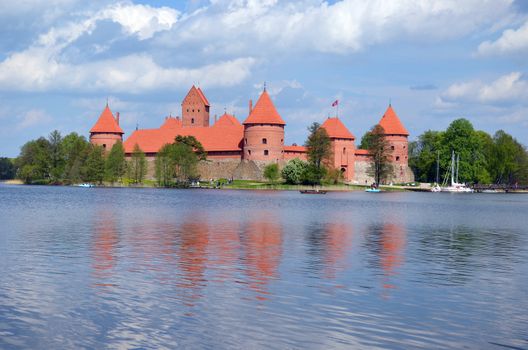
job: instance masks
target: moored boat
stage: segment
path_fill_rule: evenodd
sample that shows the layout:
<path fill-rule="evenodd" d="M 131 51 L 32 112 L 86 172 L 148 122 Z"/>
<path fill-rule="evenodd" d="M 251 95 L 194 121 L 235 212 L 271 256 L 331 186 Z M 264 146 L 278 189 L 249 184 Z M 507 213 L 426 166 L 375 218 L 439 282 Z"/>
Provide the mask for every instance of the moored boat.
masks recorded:
<path fill-rule="evenodd" d="M 303 194 L 325 194 L 328 192 L 324 190 L 313 189 L 315 190 L 300 190 L 300 193 Z"/>

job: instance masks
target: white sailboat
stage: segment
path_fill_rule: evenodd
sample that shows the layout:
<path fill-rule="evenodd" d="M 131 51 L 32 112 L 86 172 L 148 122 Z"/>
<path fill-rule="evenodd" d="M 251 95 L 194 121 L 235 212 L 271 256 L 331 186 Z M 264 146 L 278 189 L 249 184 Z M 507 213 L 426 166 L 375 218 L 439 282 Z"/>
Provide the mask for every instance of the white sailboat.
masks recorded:
<path fill-rule="evenodd" d="M 436 180 L 434 184 L 431 188 L 431 192 L 441 192 L 441 188 L 439 184 L 439 150 L 437 153 L 437 159 L 436 176 Z"/>
<path fill-rule="evenodd" d="M 456 168 L 455 165 L 455 154 L 453 150 L 452 154 L 451 169 L 451 185 L 447 187 L 447 176 L 444 180 L 444 183 L 441 189 L 442 192 L 466 193 L 474 192 L 474 190 L 468 187 L 464 184 L 458 182 L 459 158 L 457 154 L 456 163 Z"/>

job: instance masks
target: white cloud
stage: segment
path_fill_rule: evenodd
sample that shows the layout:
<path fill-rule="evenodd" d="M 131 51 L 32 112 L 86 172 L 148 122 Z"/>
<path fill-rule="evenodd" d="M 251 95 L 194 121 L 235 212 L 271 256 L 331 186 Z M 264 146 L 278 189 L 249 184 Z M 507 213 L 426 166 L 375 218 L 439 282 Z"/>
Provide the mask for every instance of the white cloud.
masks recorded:
<path fill-rule="evenodd" d="M 510 102 L 515 103 L 523 103 L 528 97 L 528 81 L 522 73 L 518 72 L 514 72 L 501 76 L 490 83 L 485 83 L 479 80 L 452 84 L 437 100 L 436 106 L 449 106 L 457 102 L 476 102 L 490 104 Z"/>
<path fill-rule="evenodd" d="M 23 114 L 19 117 L 19 121 L 16 126 L 16 129 L 20 130 L 32 127 L 50 122 L 53 119 L 45 111 L 38 109 L 31 109 Z"/>
<path fill-rule="evenodd" d="M 467 0 L 462 2 L 454 0 L 373 0 L 369 1 L 357 0 L 344 0 L 332 4 L 314 0 L 308 0 L 293 2 L 239 0 L 237 1 L 213 1 L 212 5 L 185 18 L 171 33 L 164 36 L 164 43 L 180 46 L 196 43 L 205 43 L 202 47 L 203 52 L 210 53 L 216 52 L 239 53 L 249 50 L 265 53 L 276 50 L 299 51 L 313 51 L 339 53 L 355 52 L 371 45 L 385 42 L 394 38 L 401 40 L 415 39 L 425 42 L 463 36 L 484 25 L 491 25 L 501 18 L 509 15 L 511 8 L 511 0 Z"/>
<path fill-rule="evenodd" d="M 493 41 L 486 41 L 480 44 L 478 48 L 478 53 L 482 55 L 496 55 L 517 53 L 528 52 L 528 20 L 522 26 L 517 29 L 511 29 L 505 30 L 497 40 Z"/>

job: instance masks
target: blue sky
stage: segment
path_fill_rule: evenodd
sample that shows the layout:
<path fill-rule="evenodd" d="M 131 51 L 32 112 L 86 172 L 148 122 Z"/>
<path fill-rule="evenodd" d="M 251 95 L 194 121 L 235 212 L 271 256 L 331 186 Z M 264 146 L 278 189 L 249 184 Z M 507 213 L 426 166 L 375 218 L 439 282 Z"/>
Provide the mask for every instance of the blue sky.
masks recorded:
<path fill-rule="evenodd" d="M 140 128 L 159 127 L 167 114 L 180 115 L 180 102 L 192 84 L 201 86 L 212 105 L 212 119 L 226 110 L 242 121 L 247 115 L 248 99 L 256 100 L 265 81 L 280 113 L 287 123 L 286 143 L 303 143 L 308 125 L 315 121 L 322 121 L 333 112 L 330 106 L 335 99 L 340 99 L 339 115 L 358 140 L 379 119 L 390 101 L 411 134 L 411 140 L 427 129 L 443 129 L 455 118 L 466 117 L 478 128 L 490 133 L 502 128 L 528 145 L 528 1 L 502 0 L 399 0 L 285 1 L 273 0 L 117 1 L 95 0 L 26 0 L 14 2 L 0 0 L 0 156 L 16 156 L 24 142 L 58 129 L 64 134 L 74 131 L 87 136 L 108 99 L 112 110 L 121 114 L 121 124 L 128 136 L 138 123 Z"/>

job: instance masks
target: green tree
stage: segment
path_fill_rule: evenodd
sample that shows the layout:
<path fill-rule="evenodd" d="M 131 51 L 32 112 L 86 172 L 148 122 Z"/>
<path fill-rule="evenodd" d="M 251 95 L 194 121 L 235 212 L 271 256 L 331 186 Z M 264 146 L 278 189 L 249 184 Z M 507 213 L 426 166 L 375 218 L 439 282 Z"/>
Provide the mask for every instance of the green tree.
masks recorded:
<path fill-rule="evenodd" d="M 528 181 L 528 156 L 524 147 L 515 139 L 504 131 L 500 130 L 495 133 L 493 140 L 494 144 L 490 164 L 490 171 L 494 182 L 500 184 L 507 184 L 511 185 L 516 184 L 526 184 Z"/>
<path fill-rule="evenodd" d="M 50 178 L 51 182 L 55 183 L 59 183 L 63 178 L 65 163 L 65 157 L 63 152 L 62 141 L 62 136 L 58 130 L 53 130 L 48 137 L 49 147 L 50 169 Z"/>
<path fill-rule="evenodd" d="M 38 182 L 44 183 L 49 182 L 50 178 L 51 161 L 50 154 L 50 145 L 48 140 L 42 137 L 38 139 L 30 141 L 23 145 L 19 156 L 16 160 L 16 165 L 19 169 L 19 174 L 16 176 L 28 184 Z"/>
<path fill-rule="evenodd" d="M 201 143 L 193 136 L 184 136 L 178 135 L 175 139 L 175 144 L 178 144 L 182 143 L 191 147 L 199 160 L 206 160 L 207 154 Z"/>
<path fill-rule="evenodd" d="M 167 187 L 171 186 L 175 171 L 175 163 L 172 157 L 172 151 L 173 145 L 169 144 L 165 144 L 159 151 L 156 156 L 155 163 L 155 175 L 158 185 L 158 186 Z"/>
<path fill-rule="evenodd" d="M 62 140 L 62 150 L 65 158 L 64 175 L 63 177 L 66 183 L 78 183 L 82 181 L 82 171 L 90 150 L 90 144 L 85 137 L 81 136 L 74 132 L 72 132 L 64 137 Z"/>
<path fill-rule="evenodd" d="M 186 143 L 180 142 L 182 143 L 175 143 L 171 148 L 171 157 L 174 163 L 175 169 L 175 178 L 180 182 L 186 182 L 189 180 L 195 180 L 199 178 L 199 175 L 197 169 L 197 165 L 199 160 L 198 155 L 194 152 L 195 148 Z"/>
<path fill-rule="evenodd" d="M 282 178 L 289 184 L 300 184 L 303 180 L 303 174 L 305 173 L 308 166 L 308 163 L 297 158 L 290 160 L 282 170 L 281 173 Z"/>
<path fill-rule="evenodd" d="M 266 178 L 271 184 L 274 184 L 278 181 L 280 177 L 280 173 L 278 164 L 274 163 L 272 163 L 265 166 L 263 174 L 265 179 Z"/>
<path fill-rule="evenodd" d="M 372 159 L 367 171 L 369 175 L 373 177 L 378 185 L 379 184 L 386 181 L 392 173 L 393 169 L 390 158 L 392 152 L 389 144 L 386 138 L 384 128 L 376 124 L 370 132 L 369 151 L 372 157 Z"/>
<path fill-rule="evenodd" d="M 442 132 L 428 130 L 418 137 L 418 141 L 414 141 L 409 144 L 409 165 L 413 171 L 416 180 L 423 182 L 436 182 L 437 160 L 441 151 L 441 146 L 443 134 Z M 438 175 L 444 175 L 441 170 Z M 438 182 L 442 182 L 441 177 Z"/>
<path fill-rule="evenodd" d="M 371 133 L 372 132 L 368 131 L 362 136 L 361 141 L 359 147 L 359 149 L 363 149 L 366 150 L 370 149 L 370 145 Z"/>
<path fill-rule="evenodd" d="M 91 145 L 89 151 L 86 161 L 83 168 L 83 176 L 84 180 L 89 182 L 101 184 L 104 178 L 105 168 L 104 150 L 103 147 L 96 145 Z"/>
<path fill-rule="evenodd" d="M 343 174 L 340 169 L 336 168 L 330 168 L 332 169 L 328 169 L 324 179 L 325 182 L 331 184 L 336 185 L 340 182 L 341 182 L 343 178 Z"/>
<path fill-rule="evenodd" d="M 128 171 L 129 177 L 134 184 L 142 183 L 147 173 L 147 166 L 148 166 L 145 154 L 137 144 L 134 147 L 128 166 Z"/>
<path fill-rule="evenodd" d="M 4 157 L 0 157 L 0 180 L 2 180 L 13 179 L 15 175 L 16 169 L 14 163 L 11 159 Z"/>
<path fill-rule="evenodd" d="M 118 140 L 112 147 L 110 152 L 106 160 L 106 169 L 105 176 L 107 180 L 113 183 L 122 178 L 125 173 L 126 169 L 126 165 L 125 154 L 122 142 Z"/>
<path fill-rule="evenodd" d="M 318 123 L 314 122 L 308 129 L 310 133 L 306 142 L 305 143 L 308 159 L 310 166 L 306 168 L 304 179 L 311 184 L 320 184 L 322 178 L 326 175 L 326 170 L 324 166 L 324 163 L 328 162 L 331 155 L 331 141 L 325 129 Z"/>

